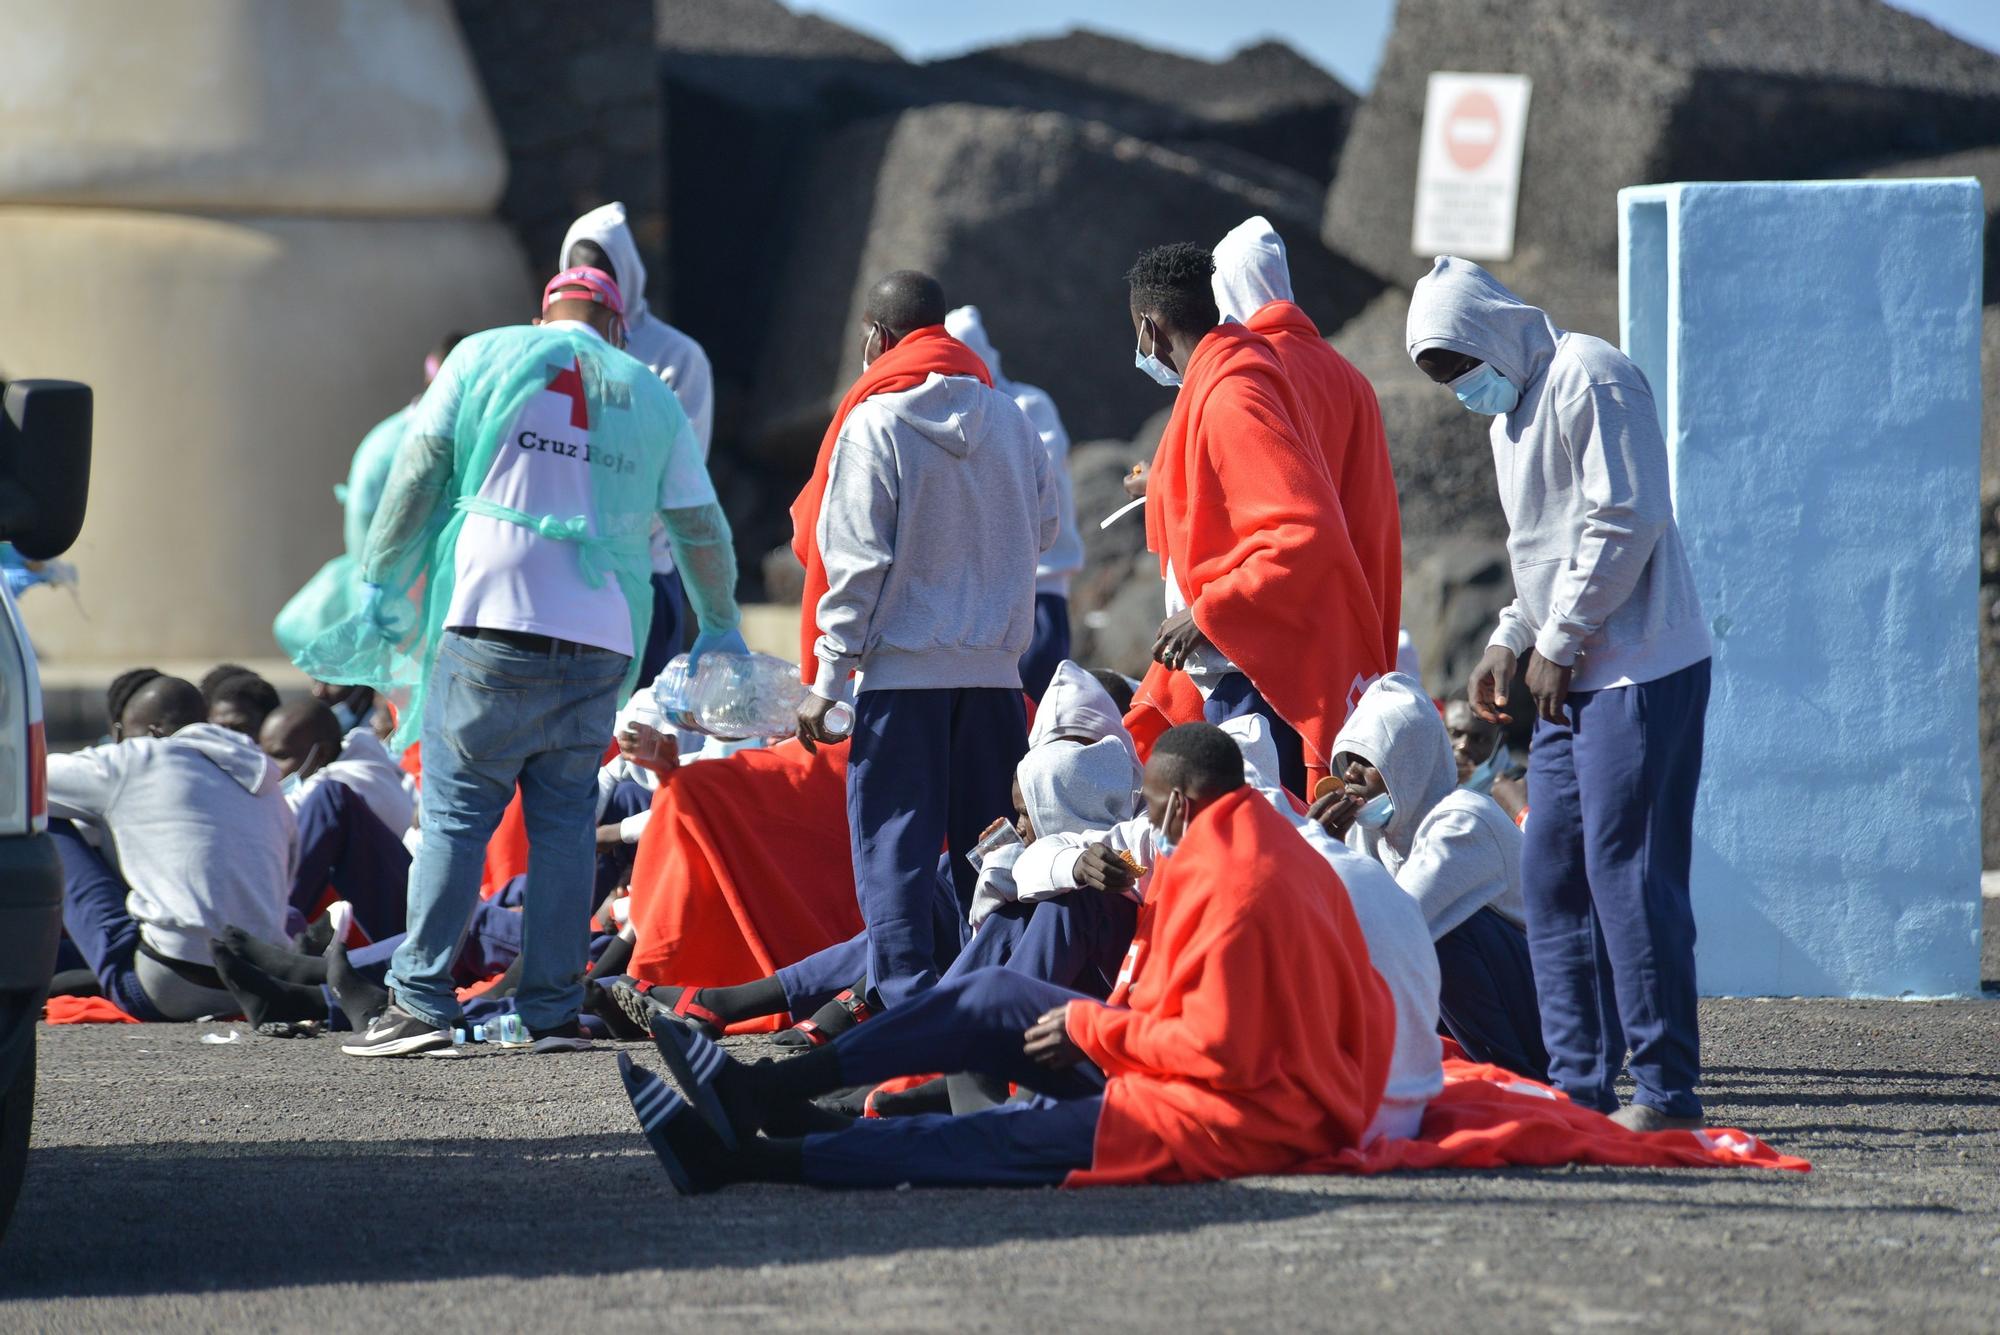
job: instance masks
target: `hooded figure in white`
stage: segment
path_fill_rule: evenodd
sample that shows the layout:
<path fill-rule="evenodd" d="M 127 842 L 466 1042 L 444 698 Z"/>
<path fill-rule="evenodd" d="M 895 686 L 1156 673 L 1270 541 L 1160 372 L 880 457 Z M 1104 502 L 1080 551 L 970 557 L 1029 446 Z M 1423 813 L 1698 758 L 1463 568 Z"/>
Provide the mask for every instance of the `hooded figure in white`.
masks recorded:
<path fill-rule="evenodd" d="M 1000 354 L 988 339 L 978 307 L 969 305 L 948 311 L 944 326 L 951 336 L 966 344 L 985 364 L 996 390 L 1014 399 L 1041 440 L 1058 496 L 1060 530 L 1054 543 L 1042 555 L 1037 568 L 1037 593 L 1050 593 L 1067 598 L 1072 577 L 1082 568 L 1084 551 L 1075 516 L 1068 460 L 1071 442 L 1052 399 L 1043 389 L 1006 378 L 1003 373 Z"/>
<path fill-rule="evenodd" d="M 969 920 L 975 928 L 999 905 L 1020 898 L 1012 873 L 1021 856 L 1046 840 L 1068 844 L 1064 836 L 1079 837 L 1131 820 L 1138 803 L 1135 777 L 1126 748 L 1117 738 L 1107 738 L 1087 744 L 1070 741 L 1052 741 L 1031 748 L 1017 766 L 1016 779 L 1034 839 L 1032 844 L 1010 844 L 987 856 L 982 865 Z"/>
<path fill-rule="evenodd" d="M 646 270 L 629 227 L 625 206 L 615 200 L 576 218 L 563 239 L 557 271 L 572 267 L 571 250 L 580 241 L 592 242 L 608 256 L 625 308 L 625 351 L 653 371 L 674 392 L 693 429 L 704 463 L 710 454 L 714 409 L 713 376 L 709 359 L 698 341 L 650 313 L 646 298 Z M 653 567 L 659 574 L 673 571 L 674 565 L 664 532 L 656 530 L 653 540 Z"/>
<path fill-rule="evenodd" d="M 1583 692 L 1654 681 L 1709 657 L 1712 643 L 1673 512 L 1671 478 L 1658 410 L 1646 377 L 1627 356 L 1601 339 L 1559 329 L 1545 312 L 1524 302 L 1474 262 L 1441 256 L 1412 292 L 1406 332 L 1409 355 L 1440 348 L 1485 364 L 1450 384 L 1496 371 L 1506 385 L 1464 391 L 1475 411 L 1494 412 L 1490 433 L 1517 597 L 1503 612 L 1490 642 L 1523 657 L 1532 647 L 1551 663 L 1576 669 L 1569 690 Z"/>
<path fill-rule="evenodd" d="M 1039 704 L 1029 737 L 1030 751 L 1046 742 L 1062 739 L 1096 741 L 1108 738 L 1120 741 L 1132 761 L 1135 777 L 1132 785 L 1137 788 L 1141 768 L 1135 744 L 1111 695 L 1088 670 L 1068 659 L 1059 663 Z"/>
<path fill-rule="evenodd" d="M 1364 1145 L 1382 1136 L 1410 1138 L 1418 1133 L 1426 1106 L 1443 1089 L 1442 1049 L 1438 1034 L 1440 979 L 1438 959 L 1420 909 L 1379 863 L 1346 847 L 1295 808 L 1277 784 L 1278 753 L 1266 720 L 1250 714 L 1219 725 L 1235 739 L 1244 756 L 1246 783 L 1261 793 L 1333 867 L 1346 888 L 1373 965 L 1390 992 L 1396 1011 L 1395 1041 L 1383 1101 L 1364 1138 Z"/>
<path fill-rule="evenodd" d="M 1294 301 L 1284 243 L 1266 217 L 1256 214 L 1233 228 L 1212 251 L 1215 267 L 1211 286 L 1221 318 L 1243 323 L 1271 301 Z"/>
<path fill-rule="evenodd" d="M 1393 811 L 1387 825 L 1370 829 L 1357 820 L 1345 837 L 1350 847 L 1380 862 L 1419 905 L 1435 942 L 1488 905 L 1517 925 L 1524 923 L 1520 879 L 1522 835 L 1492 798 L 1457 787 L 1456 765 L 1441 716 L 1418 682 L 1394 672 L 1371 684 L 1337 736 L 1334 752 L 1354 755 L 1381 773 Z"/>

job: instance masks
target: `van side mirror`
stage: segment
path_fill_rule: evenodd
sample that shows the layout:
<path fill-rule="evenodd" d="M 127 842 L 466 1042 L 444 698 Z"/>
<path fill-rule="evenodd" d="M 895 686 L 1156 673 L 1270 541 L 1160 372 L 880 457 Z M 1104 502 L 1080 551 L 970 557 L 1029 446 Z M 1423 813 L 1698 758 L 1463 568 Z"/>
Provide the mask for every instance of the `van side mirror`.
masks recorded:
<path fill-rule="evenodd" d="M 0 541 L 10 542 L 30 560 L 48 560 L 59 556 L 73 544 L 84 522 L 89 488 L 93 402 L 91 388 L 78 382 L 50 379 L 28 379 L 6 383 L 0 419 Z"/>

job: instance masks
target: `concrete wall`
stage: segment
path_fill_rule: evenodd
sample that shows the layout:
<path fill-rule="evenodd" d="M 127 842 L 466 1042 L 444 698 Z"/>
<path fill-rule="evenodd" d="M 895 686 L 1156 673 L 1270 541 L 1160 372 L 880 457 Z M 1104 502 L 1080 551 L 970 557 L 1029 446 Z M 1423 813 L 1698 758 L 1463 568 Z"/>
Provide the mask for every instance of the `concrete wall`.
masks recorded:
<path fill-rule="evenodd" d="M 56 5 L 0 0 L 0 28 L 10 60 L 0 98 L 0 366 L 7 375 L 81 378 L 96 390 L 92 497 L 76 560 L 82 601 L 36 595 L 23 613 L 48 666 L 72 680 L 145 662 L 267 658 L 277 651 L 269 629 L 276 610 L 342 543 L 332 491 L 362 433 L 420 389 L 423 352 L 444 332 L 529 319 L 535 293 L 516 240 L 491 214 L 507 175 L 499 140 L 446 0 L 73 0 Z"/>
<path fill-rule="evenodd" d="M 1977 624 L 1982 211 L 1975 181 L 1933 181 L 1648 186 L 1621 191 L 1624 342 L 1659 392 L 1674 470 L 1676 509 L 1717 646 L 1693 876 L 1702 989 L 1711 994 L 1937 995 L 1978 989 L 1980 891 Z"/>

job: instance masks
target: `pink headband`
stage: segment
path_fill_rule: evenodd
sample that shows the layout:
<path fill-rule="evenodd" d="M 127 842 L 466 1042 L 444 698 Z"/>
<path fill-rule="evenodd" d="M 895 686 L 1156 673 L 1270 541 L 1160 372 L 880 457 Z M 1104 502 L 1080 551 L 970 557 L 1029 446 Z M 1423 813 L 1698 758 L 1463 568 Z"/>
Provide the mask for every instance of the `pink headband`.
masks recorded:
<path fill-rule="evenodd" d="M 603 271 L 592 267 L 580 266 L 567 269 L 553 277 L 544 289 L 542 307 L 544 312 L 557 301 L 583 299 L 605 306 L 622 317 L 624 310 L 623 300 L 615 280 Z"/>

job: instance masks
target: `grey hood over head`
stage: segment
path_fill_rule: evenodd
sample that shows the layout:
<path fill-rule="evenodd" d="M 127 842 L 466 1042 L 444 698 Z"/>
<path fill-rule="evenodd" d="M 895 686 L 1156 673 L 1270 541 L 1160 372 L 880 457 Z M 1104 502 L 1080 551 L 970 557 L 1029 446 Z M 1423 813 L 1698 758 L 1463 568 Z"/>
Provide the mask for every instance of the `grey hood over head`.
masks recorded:
<path fill-rule="evenodd" d="M 1253 215 L 1226 234 L 1213 251 L 1215 270 L 1212 280 L 1212 289 L 1221 317 L 1242 323 L 1272 301 L 1294 301 L 1284 242 L 1264 215 Z"/>
<path fill-rule="evenodd" d="M 629 226 L 626 209 L 621 201 L 613 201 L 583 214 L 573 222 L 564 237 L 558 261 L 558 271 L 571 267 L 569 257 L 572 248 L 579 241 L 591 241 L 605 252 L 613 267 L 613 275 L 625 306 L 624 319 L 629 330 L 648 319 L 646 296 L 647 273 Z"/>
<path fill-rule="evenodd" d="M 1135 769 L 1140 765 L 1136 746 L 1111 696 L 1089 671 L 1067 658 L 1058 664 L 1038 705 L 1028 742 L 1031 749 L 1060 738 L 1095 740 L 1114 739 L 1125 749 Z"/>
<path fill-rule="evenodd" d="M 1018 765 L 1016 776 L 1033 829 L 1038 838 L 1054 834 L 1081 834 L 1105 830 L 1132 817 L 1136 805 L 1132 769 L 1125 749 L 1113 738 L 1085 745 L 1072 742 L 1051 742 L 1030 750 Z"/>
<path fill-rule="evenodd" d="M 1435 705 L 1417 681 L 1400 673 L 1388 673 L 1370 686 L 1336 736 L 1335 754 L 1352 753 L 1379 770 L 1394 808 L 1393 818 L 1381 832 L 1401 853 L 1408 854 L 1411 837 L 1431 810 L 1457 787 L 1456 765 L 1446 729 Z"/>
<path fill-rule="evenodd" d="M 1407 350 L 1412 359 L 1426 349 L 1443 348 L 1489 363 L 1519 389 L 1524 390 L 1546 370 L 1563 333 L 1542 309 L 1526 303 L 1476 263 L 1451 256 L 1438 256 L 1430 273 L 1418 281 L 1412 293 L 1406 325 Z"/>

